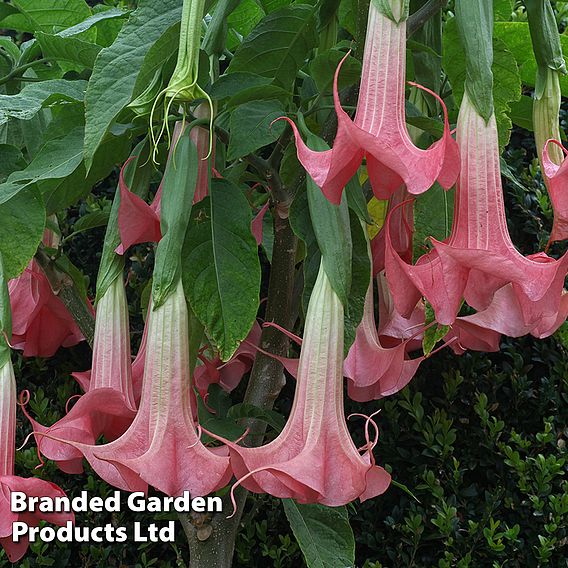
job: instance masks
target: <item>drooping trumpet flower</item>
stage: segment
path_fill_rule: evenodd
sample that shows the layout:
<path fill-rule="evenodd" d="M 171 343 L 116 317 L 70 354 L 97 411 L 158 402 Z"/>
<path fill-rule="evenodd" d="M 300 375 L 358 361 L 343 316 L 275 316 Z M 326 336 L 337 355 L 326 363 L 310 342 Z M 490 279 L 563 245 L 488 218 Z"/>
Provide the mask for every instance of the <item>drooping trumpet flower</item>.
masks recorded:
<path fill-rule="evenodd" d="M 161 209 L 163 238 L 157 246 L 152 295 L 152 303 L 146 323 L 147 332 L 141 402 L 137 415 L 128 430 L 114 442 L 99 446 L 67 440 L 69 444 L 81 451 L 100 477 L 119 488 L 131 491 L 145 491 L 148 484 L 170 495 L 178 495 L 188 489 L 193 496 L 206 494 L 218 489 L 227 483 L 231 476 L 228 456 L 222 454 L 223 449 L 210 450 L 201 443 L 194 418 L 190 391 L 189 330 L 188 311 L 181 281 L 181 249 L 191 210 L 191 197 L 194 193 L 197 176 L 197 161 L 196 150 L 186 130 L 180 137 L 174 156 L 165 169 Z M 61 441 L 48 431 L 45 436 Z"/>
<path fill-rule="evenodd" d="M 459 160 L 457 146 L 451 136 L 445 105 L 434 92 L 428 91 L 439 100 L 444 111 L 444 136 L 427 150 L 418 149 L 411 140 L 405 125 L 405 95 L 404 90 L 406 55 L 406 19 L 408 15 L 408 2 L 404 0 L 387 0 L 370 3 L 362 76 L 355 120 L 351 120 L 341 107 L 337 87 L 340 64 L 335 74 L 333 91 L 338 123 L 337 134 L 332 149 L 321 152 L 311 150 L 303 141 L 295 125 L 290 121 L 295 136 L 299 160 L 330 202 L 339 205 L 344 187 L 356 172 L 364 156 L 375 197 L 385 200 L 404 183 L 411 194 L 419 194 L 431 187 L 436 180 L 447 190 L 455 183 L 459 170 Z"/>
<path fill-rule="evenodd" d="M 93 445 L 102 434 L 108 442 L 121 436 L 131 424 L 137 411 L 133 389 L 128 307 L 123 280 L 124 258 L 114 252 L 120 240 L 118 214 L 120 206 L 121 193 L 117 190 L 107 228 L 97 282 L 97 296 L 95 328 L 91 371 L 73 374 L 86 392 L 66 415 L 50 427 L 43 426 L 29 416 L 23 403 L 23 408 L 34 429 L 39 450 L 47 458 L 57 462 L 60 468 L 67 473 L 81 473 L 83 469 L 83 456 L 80 450 L 65 442 L 54 440 L 69 440 Z M 141 160 L 140 155 L 144 142 L 135 148 L 133 157 L 125 164 L 121 176 L 125 175 L 130 183 L 138 186 Z"/>
<path fill-rule="evenodd" d="M 23 350 L 23 355 L 27 357 L 52 357 L 60 347 L 71 347 L 84 340 L 82 333 L 62 301 L 54 293 L 46 276 L 36 261 L 32 259 L 22 274 L 8 283 L 12 307 L 13 319 L 11 344 L 13 348 Z M 58 239 L 53 231 L 46 229 L 43 241 L 46 246 L 53 248 L 58 247 Z"/>
<path fill-rule="evenodd" d="M 568 254 L 557 261 L 543 253 L 525 256 L 518 252 L 511 241 L 506 224 L 500 173 L 497 131 L 494 113 L 487 124 L 472 104 L 466 90 L 458 119 L 457 137 L 462 158 L 462 166 L 457 187 L 452 232 L 446 243 L 433 240 L 434 250 L 420 258 L 414 266 L 406 264 L 394 250 L 386 231 L 386 273 L 398 311 L 404 316 L 410 315 L 421 295 L 426 297 L 434 308 L 438 322 L 450 326 L 455 320 L 462 298 L 478 312 L 489 308 L 497 291 L 510 284 L 516 297 L 524 326 L 535 330 L 551 317 L 555 322 L 562 308 L 560 303 L 564 281 L 568 268 Z M 503 312 L 492 329 L 505 334 L 506 325 L 503 320 L 508 315 Z"/>
<path fill-rule="evenodd" d="M 121 240 L 116 250 L 117 254 L 123 254 L 133 245 L 146 242 L 157 242 L 161 239 L 160 218 L 160 207 L 162 191 L 162 181 L 151 204 L 147 203 L 129 187 L 124 178 L 124 172 L 125 164 L 120 174 L 119 181 L 120 194 L 119 227 Z M 191 139 L 196 146 L 198 154 L 198 164 L 197 181 L 193 197 L 193 203 L 197 203 L 207 196 L 210 179 L 210 163 L 213 159 L 208 157 L 210 144 L 208 131 L 201 127 L 193 127 L 190 133 Z M 182 132 L 183 122 L 178 120 L 174 127 L 170 149 L 167 161 L 172 160 L 172 154 Z M 198 119 L 209 118 L 210 112 L 208 105 L 199 104 L 194 113 Z"/>
<path fill-rule="evenodd" d="M 362 456 L 353 443 L 346 425 L 343 406 L 343 306 L 330 284 L 322 264 L 309 302 L 297 376 L 296 391 L 293 406 L 285 428 L 275 440 L 262 447 L 245 447 L 227 441 L 231 455 L 231 463 L 239 484 L 254 492 L 264 492 L 280 498 L 293 498 L 302 503 L 320 503 L 331 506 L 339 506 L 358 498 L 365 500 L 383 493 L 390 484 L 390 475 L 382 468 L 376 465 L 371 451 L 376 442 L 368 442 Z"/>
<path fill-rule="evenodd" d="M 18 543 L 12 540 L 14 522 L 22 521 L 29 526 L 38 527 L 41 521 L 46 521 L 62 526 L 69 521 L 74 522 L 74 513 L 12 512 L 11 507 L 11 492 L 22 492 L 31 497 L 46 497 L 51 498 L 64 497 L 65 493 L 55 484 L 36 478 L 23 478 L 15 475 L 16 395 L 16 385 L 13 367 L 10 358 L 10 349 L 6 340 L 10 333 L 10 312 L 7 286 L 3 280 L 2 262 L 0 257 L 0 420 L 0 544 L 6 552 L 11 562 L 16 562 L 23 557 L 28 547 L 29 541 L 27 537 L 21 537 Z"/>
<path fill-rule="evenodd" d="M 122 278 L 116 278 L 97 304 L 93 354 L 93 365 L 86 394 L 82 395 L 70 411 L 61 419 L 50 427 L 43 426 L 36 421 L 24 410 L 34 429 L 39 450 L 47 458 L 57 462 L 60 468 L 67 473 L 81 473 L 83 457 L 81 451 L 61 440 L 70 440 L 94 445 L 101 434 L 110 442 L 122 435 L 131 424 L 136 414 L 136 408 L 132 387 L 130 344 L 128 320 L 128 308 Z"/>
<path fill-rule="evenodd" d="M 563 148 L 558 141 L 553 147 L 549 145 L 549 140 L 560 141 L 559 116 L 561 103 L 560 74 L 567 74 L 555 15 L 550 0 L 526 0 L 525 4 L 533 48 L 537 64 L 533 105 L 533 123 L 536 148 L 545 184 L 552 202 L 554 218 L 549 243 L 568 238 L 568 198 L 566 190 L 566 175 L 561 167 L 564 159 Z"/>

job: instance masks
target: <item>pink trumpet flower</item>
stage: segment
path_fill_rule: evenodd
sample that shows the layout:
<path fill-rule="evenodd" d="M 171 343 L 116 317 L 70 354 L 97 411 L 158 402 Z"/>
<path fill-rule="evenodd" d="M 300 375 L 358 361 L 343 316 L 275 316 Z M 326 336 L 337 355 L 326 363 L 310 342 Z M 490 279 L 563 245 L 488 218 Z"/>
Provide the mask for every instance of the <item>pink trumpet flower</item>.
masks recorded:
<path fill-rule="evenodd" d="M 568 239 L 568 160 L 565 159 L 568 152 L 561 143 L 555 140 L 548 140 L 544 147 L 542 155 L 542 161 L 545 178 L 549 181 L 547 185 L 550 198 L 553 206 L 554 218 L 552 231 L 550 237 L 550 242 L 564 240 Z M 564 154 L 564 158 L 559 166 L 551 158 L 549 149 L 550 143 L 558 146 Z"/>
<path fill-rule="evenodd" d="M 455 321 L 462 299 L 479 312 L 489 309 L 496 293 L 503 286 L 510 285 L 518 304 L 522 326 L 512 333 L 508 312 L 498 312 L 493 304 L 493 331 L 521 336 L 523 329 L 537 330 L 552 320 L 557 321 L 562 310 L 563 284 L 568 268 L 568 254 L 557 261 L 542 252 L 525 257 L 515 249 L 507 229 L 501 184 L 496 122 L 493 114 L 487 125 L 465 94 L 458 121 L 457 136 L 461 152 L 462 166 L 457 188 L 452 232 L 446 243 L 432 239 L 435 249 L 422 257 L 412 266 L 403 261 L 394 249 L 387 229 L 385 260 L 387 276 L 397 309 L 405 318 L 411 313 L 420 297 L 425 296 L 433 306 L 438 323 L 450 325 Z M 555 331 L 553 326 L 548 328 L 547 333 Z"/>
<path fill-rule="evenodd" d="M 285 428 L 275 440 L 262 447 L 243 447 L 231 442 L 226 442 L 230 449 L 232 466 L 239 484 L 256 493 L 267 493 L 280 498 L 293 498 L 302 503 L 319 503 L 331 506 L 339 506 L 358 498 L 365 500 L 383 493 L 390 485 L 390 475 L 375 463 L 372 450 L 377 441 L 368 441 L 363 456 L 358 452 L 347 429 L 343 408 L 343 306 L 331 286 L 321 264 L 319 274 L 310 299 L 306 320 L 304 340 L 300 356 L 295 397 L 291 413 Z"/>
<path fill-rule="evenodd" d="M 161 183 L 151 204 L 146 203 L 142 198 L 129 190 L 124 179 L 124 169 L 128 162 L 126 162 L 121 169 L 119 180 L 120 195 L 119 224 L 121 243 L 116 250 L 117 254 L 124 254 L 132 245 L 148 242 L 157 242 L 162 238 L 160 223 L 160 208 L 162 187 Z M 194 196 L 193 203 L 197 203 L 208 195 L 210 161 L 208 154 L 210 145 L 209 131 L 200 127 L 194 127 L 190 133 L 190 137 L 197 147 L 198 155 L 198 176 Z M 178 121 L 175 125 L 168 157 L 168 161 L 172 158 L 173 152 L 179 139 L 184 125 L 182 121 Z M 195 109 L 195 117 L 200 118 L 209 118 L 209 105 L 201 104 Z"/>
<path fill-rule="evenodd" d="M 54 293 L 45 274 L 33 258 L 22 274 L 9 282 L 8 286 L 12 311 L 12 335 L 11 344 L 13 348 L 23 350 L 23 355 L 29 357 L 35 356 L 42 357 L 52 357 L 60 347 L 71 347 L 84 340 L 82 333 L 64 304 Z M 59 239 L 53 231 L 46 229 L 44 233 L 43 243 L 47 246 L 55 249 L 58 245 Z M 53 222 L 57 221 L 52 217 Z"/>
<path fill-rule="evenodd" d="M 392 347 L 384 347 L 381 342 L 375 322 L 372 280 L 366 295 L 363 318 L 356 332 L 356 337 L 345 361 L 344 374 L 349 379 L 348 388 L 348 393 L 351 399 L 361 402 L 381 398 L 396 393 L 407 385 L 413 377 L 424 358 L 409 359 L 406 354 L 406 342 L 413 338 L 403 341 Z M 418 330 L 421 334 L 423 324 Z"/>
<path fill-rule="evenodd" d="M 35 260 L 32 259 L 27 267 L 19 277 L 10 281 L 8 285 L 13 316 L 13 331 L 11 343 L 13 348 L 23 350 L 23 355 L 27 357 L 52 357 L 60 347 L 71 347 L 84 340 L 83 335 L 62 301 L 53 292 L 47 278 Z"/>
<path fill-rule="evenodd" d="M 417 85 L 439 100 L 444 111 L 444 132 L 442 137 L 427 150 L 420 149 L 413 144 L 406 128 L 405 117 L 406 21 L 403 13 L 405 0 L 387 0 L 398 23 L 383 14 L 373 1 L 370 5 L 359 98 L 354 123 L 341 107 L 337 85 L 341 62 L 336 71 L 333 84 L 334 105 L 338 120 L 337 135 L 332 149 L 320 152 L 310 150 L 302 140 L 296 126 L 289 120 L 295 136 L 299 160 L 330 202 L 339 205 L 344 187 L 357 170 L 364 156 L 374 194 L 379 199 L 386 199 L 404 183 L 411 194 L 419 194 L 430 188 L 436 180 L 446 189 L 452 187 L 459 173 L 459 157 L 456 142 L 452 139 L 445 105 L 435 93 Z"/>
<path fill-rule="evenodd" d="M 56 485 L 47 481 L 35 478 L 22 478 L 14 474 L 16 421 L 16 384 L 12 364 L 8 360 L 0 370 L 0 524 L 0 544 L 6 552 L 11 562 L 17 562 L 24 556 L 29 544 L 28 536 L 20 537 L 19 543 L 12 540 L 13 522 L 23 522 L 29 526 L 36 527 L 43 521 L 47 521 L 63 527 L 69 521 L 74 522 L 74 513 L 43 513 L 39 511 L 18 513 L 11 510 L 11 492 L 23 492 L 29 497 L 45 497 L 49 498 L 64 497 L 65 493 Z"/>
<path fill-rule="evenodd" d="M 171 496 L 181 495 L 184 490 L 189 490 L 193 496 L 203 496 L 216 490 L 227 484 L 231 476 L 228 456 L 221 455 L 222 449 L 209 450 L 200 440 L 192 412 L 190 396 L 188 313 L 182 285 L 180 280 L 175 290 L 158 309 L 151 310 L 147 320 L 148 332 L 142 396 L 138 413 L 128 430 L 119 438 L 109 444 L 98 446 L 71 441 L 67 442 L 80 450 L 100 477 L 112 485 L 128 491 L 145 491 L 148 484 Z"/>
<path fill-rule="evenodd" d="M 132 384 L 128 308 L 123 282 L 120 277 L 114 280 L 97 304 L 93 352 L 93 364 L 87 391 L 64 417 L 50 427 L 43 426 L 29 416 L 23 404 L 24 412 L 30 421 L 34 430 L 39 450 L 45 457 L 56 462 L 62 470 L 68 473 L 81 473 L 83 469 L 83 455 L 80 450 L 65 442 L 67 440 L 93 445 L 102 434 L 106 440 L 111 441 L 119 437 L 128 429 L 136 414 L 136 405 L 134 399 Z"/>
<path fill-rule="evenodd" d="M 253 326 L 247 337 L 241 344 L 229 361 L 224 364 L 217 354 L 211 361 L 202 355 L 200 357 L 203 364 L 197 367 L 194 372 L 194 382 L 197 389 L 203 399 L 206 399 L 208 389 L 211 384 L 219 384 L 226 392 L 230 392 L 236 388 L 245 374 L 252 368 L 256 353 L 256 347 L 260 344 L 261 330 L 259 323 L 255 321 Z"/>

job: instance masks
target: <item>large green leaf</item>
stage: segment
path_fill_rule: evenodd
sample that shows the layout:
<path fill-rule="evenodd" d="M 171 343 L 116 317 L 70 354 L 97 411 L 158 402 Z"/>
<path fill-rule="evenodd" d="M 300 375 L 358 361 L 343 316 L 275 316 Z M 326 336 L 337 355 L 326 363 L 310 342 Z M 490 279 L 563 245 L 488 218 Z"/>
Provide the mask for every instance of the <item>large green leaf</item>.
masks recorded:
<path fill-rule="evenodd" d="M 508 49 L 514 56 L 520 71 L 522 82 L 534 88 L 537 70 L 537 65 L 534 53 L 531 46 L 531 41 L 528 23 L 524 22 L 495 22 L 494 27 L 494 35 L 505 43 Z M 561 90 L 563 96 L 568 96 L 568 75 L 559 74 Z M 564 34 L 560 34 L 560 40 L 564 54 L 568 54 L 568 36 Z"/>
<path fill-rule="evenodd" d="M 42 180 L 65 178 L 74 172 L 82 162 L 83 151 L 82 147 L 83 129 L 78 127 L 62 138 L 50 141 L 45 144 L 27 167 L 19 171 L 13 172 L 4 183 L 0 184 L 0 204 L 5 203 L 18 193 L 27 187 Z"/>
<path fill-rule="evenodd" d="M 285 512 L 293 532 L 303 553 L 308 568 L 343 568 L 355 566 L 355 542 L 346 507 L 332 508 L 317 504 L 301 505 L 290 499 L 283 499 L 282 501 Z"/>
<path fill-rule="evenodd" d="M 238 188 L 226 180 L 214 179 L 211 184 L 209 197 L 193 207 L 192 219 L 185 241 L 183 253 L 183 273 L 184 285 L 191 307 L 204 326 L 210 339 L 217 348 L 223 360 L 228 360 L 248 333 L 254 322 L 259 304 L 260 280 L 260 266 L 256 242 L 250 230 L 251 213 L 247 200 Z"/>
<path fill-rule="evenodd" d="M 228 159 L 233 160 L 244 156 L 258 149 L 275 141 L 285 128 L 282 120 L 272 125 L 272 121 L 286 114 L 282 104 L 276 100 L 249 101 L 237 107 L 231 114 L 230 125 L 231 136 L 228 148 Z"/>
<path fill-rule="evenodd" d="M 86 99 L 85 158 L 86 167 L 90 168 L 96 151 L 113 121 L 130 101 L 141 66 L 148 51 L 167 29 L 181 18 L 182 0 L 164 0 L 157 2 L 150 0 L 141 0 L 136 10 L 121 30 L 115 42 L 109 47 L 102 50 L 98 57 L 88 86 Z"/>
<path fill-rule="evenodd" d="M 26 167 L 26 163 L 20 150 L 20 149 L 15 146 L 8 144 L 0 144 L 0 183 L 3 183 L 11 173 L 18 171 Z"/>
<path fill-rule="evenodd" d="M 35 253 L 42 238 L 45 225 L 45 210 L 41 196 L 36 188 L 27 188 L 0 205 L 0 248 L 4 263 L 5 270 L 8 278 L 13 278 L 19 275 L 27 265 Z"/>
<path fill-rule="evenodd" d="M 413 240 L 414 248 L 414 257 L 417 258 L 423 255 L 426 251 L 430 242 L 428 237 L 433 237 L 438 240 L 442 241 L 450 235 L 453 218 L 454 196 L 454 190 L 446 191 L 437 183 L 428 191 L 416 197 L 414 208 L 415 231 Z M 413 207 L 409 203 L 406 207 Z"/>
<path fill-rule="evenodd" d="M 310 62 L 310 72 L 320 93 L 330 93 L 332 87 L 334 75 L 337 67 L 341 59 L 345 57 L 345 53 L 341 52 L 336 49 L 331 49 L 319 54 Z M 339 77 L 338 85 L 340 90 L 358 82 L 361 77 L 361 63 L 356 59 L 349 55 L 342 65 Z"/>
<path fill-rule="evenodd" d="M 92 14 L 87 3 L 83 0 L 12 0 L 13 5 L 22 13 L 8 16 L 2 23 L 2 27 L 19 31 L 32 32 L 43 31 L 49 33 L 70 27 L 84 20 Z"/>
<path fill-rule="evenodd" d="M 80 71 L 85 68 L 92 69 L 98 54 L 102 48 L 96 44 L 81 40 L 72 36 L 66 37 L 38 32 L 36 37 L 41 47 L 44 58 L 56 61 L 63 71 L 75 70 Z"/>
<path fill-rule="evenodd" d="M 355 211 L 350 210 L 349 219 L 352 245 L 350 275 L 350 288 L 348 292 L 348 307 L 345 311 L 344 322 L 344 351 L 346 355 L 355 338 L 356 330 L 362 318 L 365 298 L 369 282 L 371 265 L 367 249 L 367 245 L 362 225 Z M 293 231 L 305 245 L 306 254 L 303 267 L 304 273 L 304 288 L 302 296 L 302 306 L 305 314 L 320 265 L 321 255 L 310 215 L 307 193 L 306 191 L 300 191 L 293 200 L 290 210 L 290 223 Z"/>
<path fill-rule="evenodd" d="M 29 120 L 44 106 L 63 101 L 83 101 L 87 84 L 86 82 L 81 80 L 71 81 L 63 79 L 56 79 L 26 84 L 22 90 L 17 94 L 13 95 L 0 95 L 0 125 L 6 122 L 11 118 L 16 118 L 22 120 Z"/>
<path fill-rule="evenodd" d="M 509 117 L 510 111 L 510 103 L 519 100 L 521 96 L 521 79 L 515 58 L 505 43 L 496 36 L 493 42 L 493 90 L 494 108 L 499 134 L 499 142 L 501 150 L 508 143 L 512 124 Z M 466 76 L 465 57 L 463 48 L 459 40 L 455 20 L 451 20 L 446 25 L 443 38 L 444 45 L 443 54 L 443 65 L 452 85 L 454 95 L 457 101 L 461 102 L 464 90 L 464 81 Z"/>
<path fill-rule="evenodd" d="M 270 14 L 262 20 L 246 38 L 236 52 L 229 66 L 229 72 L 251 72 L 274 79 L 275 83 L 285 88 L 289 87 L 293 82 L 309 51 L 317 45 L 317 38 L 314 14 L 314 7 L 301 4 L 293 4 Z"/>

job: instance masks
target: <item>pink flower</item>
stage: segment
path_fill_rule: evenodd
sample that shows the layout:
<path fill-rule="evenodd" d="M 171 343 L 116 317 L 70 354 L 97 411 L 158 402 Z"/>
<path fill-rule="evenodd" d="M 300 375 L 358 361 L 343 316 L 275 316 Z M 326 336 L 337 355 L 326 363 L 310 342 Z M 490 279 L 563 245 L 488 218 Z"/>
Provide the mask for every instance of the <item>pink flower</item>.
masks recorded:
<path fill-rule="evenodd" d="M 142 198 L 130 191 L 124 179 L 124 169 L 128 162 L 126 162 L 121 170 L 119 180 L 120 196 L 119 219 L 119 229 L 122 242 L 116 250 L 117 254 L 123 254 L 133 245 L 145 242 L 158 242 L 162 236 L 160 224 L 160 208 L 163 178 L 151 205 L 145 202 Z M 193 127 L 189 136 L 196 146 L 198 153 L 198 176 L 194 195 L 193 204 L 198 202 L 208 195 L 210 162 L 212 158 L 207 157 L 210 145 L 209 130 L 199 127 Z M 168 162 L 172 157 L 173 151 L 182 132 L 183 123 L 179 120 L 175 125 L 168 157 Z M 210 111 L 208 105 L 202 104 L 195 109 L 196 118 L 209 118 Z"/>
<path fill-rule="evenodd" d="M 63 440 L 69 440 L 93 445 L 102 434 L 109 442 L 121 436 L 131 424 L 136 414 L 136 407 L 132 385 L 128 306 L 122 278 L 118 277 L 111 284 L 97 304 L 93 352 L 93 365 L 89 380 L 85 381 L 85 373 L 80 374 L 80 381 L 87 387 L 87 391 L 63 418 L 50 427 L 43 426 L 36 421 L 24 410 L 35 432 L 39 450 L 47 458 L 57 462 L 60 468 L 67 473 L 81 473 L 83 457 L 81 451 Z"/>
<path fill-rule="evenodd" d="M 550 242 L 568 239 L 568 161 L 565 157 L 559 165 L 551 159 L 549 145 L 553 144 L 559 147 L 566 157 L 568 152 L 561 143 L 555 140 L 548 140 L 544 147 L 542 155 L 543 172 L 546 180 L 549 194 L 552 203 L 554 215 L 553 227 L 550 237 Z"/>
<path fill-rule="evenodd" d="M 15 441 L 16 421 L 16 386 L 12 364 L 8 360 L 0 369 L 0 446 L 0 544 L 5 550 L 11 562 L 17 562 L 23 557 L 28 547 L 29 541 L 27 537 L 22 537 L 18 543 L 14 542 L 12 538 L 13 522 L 23 522 L 30 526 L 37 527 L 41 521 L 47 521 L 63 527 L 68 521 L 74 522 L 74 513 L 11 512 L 11 492 L 24 492 L 28 496 L 55 498 L 65 496 L 64 492 L 55 484 L 36 478 L 22 478 L 14 474 Z"/>
<path fill-rule="evenodd" d="M 321 152 L 311 151 L 302 140 L 296 126 L 290 121 L 295 136 L 299 160 L 330 202 L 339 204 L 344 187 L 357 170 L 364 156 L 375 196 L 380 199 L 386 199 L 404 183 L 411 194 L 419 194 L 430 188 L 436 180 L 447 190 L 454 184 L 459 172 L 459 159 L 457 145 L 451 136 L 445 105 L 436 94 L 425 89 L 440 101 L 444 111 L 444 136 L 427 150 L 420 149 L 412 143 L 405 124 L 405 96 L 406 24 L 401 0 L 387 0 L 402 21 L 397 24 L 382 13 L 373 1 L 370 5 L 359 98 L 354 123 L 341 107 L 337 87 L 338 76 L 341 63 L 335 74 L 333 91 L 338 123 L 337 135 L 332 149 Z"/>
<path fill-rule="evenodd" d="M 184 490 L 189 490 L 193 496 L 205 495 L 226 485 L 232 476 L 228 456 L 223 455 L 223 448 L 208 449 L 200 440 L 193 416 L 190 393 L 188 319 L 187 306 L 180 280 L 175 290 L 159 308 L 150 311 L 147 321 L 148 331 L 142 395 L 140 407 L 132 424 L 122 436 L 109 444 L 98 446 L 67 440 L 69 444 L 81 451 L 100 477 L 116 487 L 129 491 L 145 491 L 148 484 L 171 496 L 181 495 Z"/>
<path fill-rule="evenodd" d="M 568 254 L 557 261 L 543 253 L 525 256 L 518 252 L 511 241 L 506 222 L 501 184 L 496 122 L 493 114 L 487 125 L 465 94 L 458 121 L 457 137 L 460 147 L 462 166 L 457 188 L 452 232 L 446 243 L 432 239 L 435 249 L 421 257 L 413 267 L 402 260 L 393 247 L 387 229 L 385 258 L 386 272 L 397 310 L 407 318 L 422 295 L 426 297 L 435 310 L 437 322 L 452 325 L 464 297 L 468 304 L 479 312 L 489 309 L 498 290 L 509 284 L 517 302 L 519 327 L 513 332 L 509 313 L 499 311 L 494 303 L 492 309 L 493 331 L 518 335 L 547 328 L 547 333 L 555 330 L 545 323 L 559 320 L 562 304 L 564 279 L 568 270 Z"/>
<path fill-rule="evenodd" d="M 390 484 L 390 475 L 382 468 L 376 465 L 372 453 L 376 441 L 367 443 L 363 456 L 355 447 L 346 425 L 343 408 L 343 306 L 331 286 L 322 266 L 310 299 L 306 320 L 304 341 L 301 351 L 294 404 L 285 428 L 275 440 L 262 447 L 243 447 L 227 441 L 231 455 L 231 463 L 239 484 L 254 492 L 264 492 L 280 498 L 293 498 L 302 503 L 320 503 L 331 506 L 339 506 L 358 498 L 365 500 L 383 493 Z"/>
<path fill-rule="evenodd" d="M 13 316 L 13 331 L 11 343 L 14 348 L 23 350 L 23 356 L 52 357 L 60 347 L 72 347 L 84 339 L 83 335 L 62 301 L 54 294 L 47 278 L 35 260 L 32 259 L 28 266 L 20 276 L 10 281 L 8 285 Z"/>
<path fill-rule="evenodd" d="M 219 384 L 226 392 L 230 392 L 236 388 L 245 374 L 252 368 L 256 354 L 256 348 L 260 343 L 261 329 L 256 320 L 247 338 L 241 344 L 229 361 L 223 363 L 218 355 L 210 360 L 201 355 L 200 358 L 203 364 L 197 367 L 194 372 L 194 379 L 195 385 L 201 396 L 205 401 L 208 389 L 211 384 Z"/>

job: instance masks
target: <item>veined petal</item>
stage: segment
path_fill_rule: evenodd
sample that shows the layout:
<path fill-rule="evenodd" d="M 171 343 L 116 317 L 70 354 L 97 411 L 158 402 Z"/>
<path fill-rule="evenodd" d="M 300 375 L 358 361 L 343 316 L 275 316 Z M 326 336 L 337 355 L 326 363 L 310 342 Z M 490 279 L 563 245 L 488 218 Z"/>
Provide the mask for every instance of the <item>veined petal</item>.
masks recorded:
<path fill-rule="evenodd" d="M 343 409 L 343 306 L 333 290 L 321 264 L 318 277 L 311 296 L 306 318 L 305 335 L 298 368 L 296 392 L 292 410 L 285 428 L 275 440 L 259 448 L 243 447 L 229 441 L 232 467 L 239 482 L 253 492 L 265 492 L 281 498 L 291 497 L 302 503 L 320 503 L 336 507 L 358 498 L 366 499 L 384 492 L 390 483 L 390 474 L 375 464 L 370 451 L 360 456 L 347 429 Z"/>
<path fill-rule="evenodd" d="M 568 239 L 568 161 L 566 158 L 568 151 L 563 147 L 561 143 L 555 140 L 548 140 L 546 143 L 542 153 L 542 159 L 544 174 L 547 184 L 549 194 L 553 209 L 554 218 L 550 241 L 558 241 Z M 563 158 L 559 166 L 551 157 L 549 145 L 553 144 L 560 148 L 563 153 Z"/>

